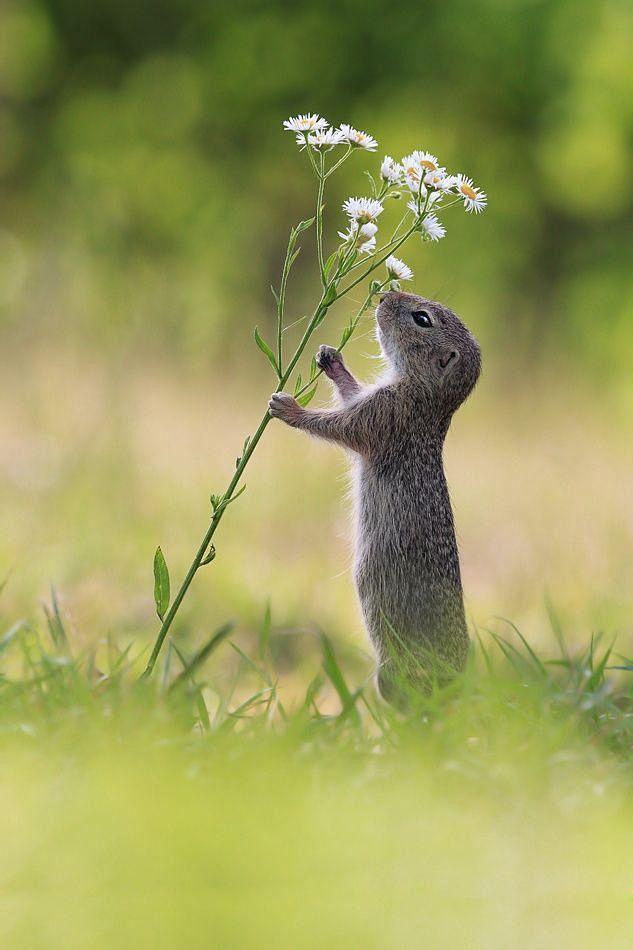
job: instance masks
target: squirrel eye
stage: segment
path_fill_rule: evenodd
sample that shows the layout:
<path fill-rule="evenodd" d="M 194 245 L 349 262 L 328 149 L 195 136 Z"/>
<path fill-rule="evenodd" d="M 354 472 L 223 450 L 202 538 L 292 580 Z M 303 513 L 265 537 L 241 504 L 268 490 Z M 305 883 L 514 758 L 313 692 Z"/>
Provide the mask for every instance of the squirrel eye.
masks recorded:
<path fill-rule="evenodd" d="M 414 321 L 418 326 L 427 328 L 432 326 L 432 322 L 428 311 L 424 310 L 418 310 L 411 313 L 412 317 Z"/>

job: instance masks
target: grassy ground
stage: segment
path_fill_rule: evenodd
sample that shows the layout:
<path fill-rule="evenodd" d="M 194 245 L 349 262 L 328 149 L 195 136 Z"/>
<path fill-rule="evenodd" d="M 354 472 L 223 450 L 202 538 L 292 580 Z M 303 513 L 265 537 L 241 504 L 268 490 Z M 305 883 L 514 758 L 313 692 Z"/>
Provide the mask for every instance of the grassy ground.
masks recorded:
<path fill-rule="evenodd" d="M 334 451 L 272 425 L 247 477 L 247 488 L 217 535 L 218 558 L 197 579 L 152 683 L 137 683 L 157 626 L 153 613 L 152 557 L 160 542 L 177 583 L 206 524 L 209 492 L 222 490 L 244 435 L 253 429 L 269 386 L 265 377 L 187 376 L 176 365 L 112 363 L 61 348 L 29 352 L 29 377 L 16 357 L 5 367 L 0 404 L 0 557 L 8 580 L 0 598 L 0 944 L 13 948 L 312 947 L 628 947 L 630 942 L 633 682 L 631 638 L 633 528 L 626 509 L 633 469 L 625 398 L 598 398 L 590 381 L 544 371 L 518 388 L 519 367 L 489 369 L 476 396 L 458 415 L 447 448 L 447 465 L 460 537 L 467 602 L 475 644 L 470 668 L 453 686 L 430 697 L 407 719 L 395 715 L 377 699 L 350 577 L 344 459 Z M 373 369 L 363 341 L 350 360 L 362 376 Z M 236 625 L 225 636 L 209 639 L 230 618 Z M 58 609 L 51 600 L 49 582 L 58 588 Z M 516 621 L 530 648 L 507 620 Z"/>
<path fill-rule="evenodd" d="M 354 656 L 338 650 L 322 635 L 301 646 L 308 669 L 301 678 L 292 666 L 294 632 L 277 629 L 265 614 L 249 656 L 223 627 L 194 655 L 171 646 L 154 682 L 139 682 L 137 646 L 121 652 L 112 642 L 77 653 L 53 604 L 45 627 L 16 626 L 0 642 L 3 675 L 0 681 L 0 741 L 6 778 L 0 786 L 2 945 L 14 948 L 209 947 L 506 947 L 518 941 L 521 947 L 628 947 L 630 936 L 633 698 L 633 666 L 596 639 L 583 650 L 570 649 L 553 617 L 560 645 L 550 660 L 538 656 L 512 630 L 505 639 L 484 634 L 463 678 L 422 701 L 407 719 L 393 714 L 358 677 Z"/>

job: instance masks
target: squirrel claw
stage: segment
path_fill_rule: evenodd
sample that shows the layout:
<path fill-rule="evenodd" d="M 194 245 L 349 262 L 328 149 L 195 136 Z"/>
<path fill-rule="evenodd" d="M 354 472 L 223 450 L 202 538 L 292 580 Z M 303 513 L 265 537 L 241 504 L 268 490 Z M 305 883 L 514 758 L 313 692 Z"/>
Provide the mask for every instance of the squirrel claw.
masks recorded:
<path fill-rule="evenodd" d="M 326 375 L 330 375 L 330 371 L 342 368 L 344 367 L 343 359 L 339 351 L 334 347 L 326 345 L 321 345 L 315 357 L 317 365 Z"/>

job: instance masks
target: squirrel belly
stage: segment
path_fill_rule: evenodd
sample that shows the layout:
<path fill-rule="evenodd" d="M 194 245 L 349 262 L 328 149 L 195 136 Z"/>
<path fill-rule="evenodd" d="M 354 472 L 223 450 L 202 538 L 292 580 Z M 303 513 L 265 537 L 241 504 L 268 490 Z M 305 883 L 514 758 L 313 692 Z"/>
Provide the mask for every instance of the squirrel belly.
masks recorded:
<path fill-rule="evenodd" d="M 458 552 L 449 496 L 439 450 L 436 457 L 426 452 L 420 457 L 407 460 L 409 464 L 385 471 L 384 465 L 363 459 L 354 466 L 355 512 L 355 581 L 366 627 L 385 679 L 388 670 L 398 671 L 407 678 L 423 679 L 422 671 L 433 665 L 433 675 L 441 681 L 452 671 L 463 670 L 468 654 L 469 641 L 465 619 Z M 414 455 L 410 445 L 408 455 Z"/>

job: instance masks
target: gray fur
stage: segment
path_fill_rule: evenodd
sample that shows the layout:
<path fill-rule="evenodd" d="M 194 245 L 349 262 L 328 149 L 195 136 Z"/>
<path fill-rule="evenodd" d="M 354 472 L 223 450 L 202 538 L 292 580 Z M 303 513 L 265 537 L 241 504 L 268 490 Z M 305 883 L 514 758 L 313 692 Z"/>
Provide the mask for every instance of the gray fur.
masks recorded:
<path fill-rule="evenodd" d="M 440 304 L 419 296 L 392 291 L 383 297 L 377 311 L 378 337 L 390 373 L 371 387 L 362 387 L 344 366 L 342 356 L 331 347 L 321 347 L 316 360 L 337 389 L 342 407 L 330 411 L 302 409 L 289 394 L 275 393 L 269 403 L 270 414 L 292 426 L 341 445 L 355 454 L 354 475 L 356 498 L 355 579 L 364 617 L 379 663 L 378 685 L 385 698 L 397 702 L 402 670 L 410 684 L 419 688 L 430 668 L 460 670 L 465 665 L 469 644 L 464 613 L 460 568 L 451 506 L 442 463 L 442 448 L 453 414 L 472 391 L 481 370 L 480 346 L 455 313 Z M 417 326 L 411 314 L 426 310 L 433 324 L 430 328 Z M 407 663 L 394 663 L 406 655 Z"/>

